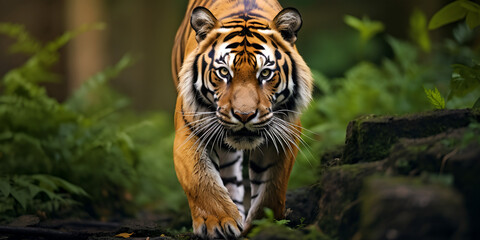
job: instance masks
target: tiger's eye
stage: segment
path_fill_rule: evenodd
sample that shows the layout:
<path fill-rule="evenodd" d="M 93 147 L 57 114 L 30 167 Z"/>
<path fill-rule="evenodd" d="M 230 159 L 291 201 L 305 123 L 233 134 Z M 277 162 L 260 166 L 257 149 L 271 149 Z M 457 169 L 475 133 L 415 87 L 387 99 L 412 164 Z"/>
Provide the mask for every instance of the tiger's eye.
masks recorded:
<path fill-rule="evenodd" d="M 229 73 L 228 69 L 224 67 L 223 66 L 220 70 L 220 74 L 223 76 L 227 76 Z"/>
<path fill-rule="evenodd" d="M 265 78 L 269 76 L 271 72 L 271 70 L 269 69 L 263 69 L 260 74 L 263 78 Z"/>

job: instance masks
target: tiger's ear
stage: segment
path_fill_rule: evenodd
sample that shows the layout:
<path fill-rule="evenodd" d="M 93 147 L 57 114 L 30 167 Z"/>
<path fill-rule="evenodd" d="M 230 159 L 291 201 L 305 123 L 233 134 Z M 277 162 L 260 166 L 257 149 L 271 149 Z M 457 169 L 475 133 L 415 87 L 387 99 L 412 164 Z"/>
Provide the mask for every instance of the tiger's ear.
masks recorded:
<path fill-rule="evenodd" d="M 196 7 L 192 12 L 190 21 L 192 28 L 195 30 L 196 34 L 196 38 L 197 42 L 199 42 L 203 40 L 210 31 L 214 28 L 217 23 L 217 19 L 215 17 L 207 8 L 201 7 Z"/>
<path fill-rule="evenodd" d="M 289 42 L 293 44 L 297 38 L 297 34 L 300 29 L 302 25 L 302 19 L 300 14 L 298 10 L 294 8 L 285 8 L 277 14 L 277 16 L 273 19 L 273 23 L 276 28 L 281 34 L 284 39 Z"/>

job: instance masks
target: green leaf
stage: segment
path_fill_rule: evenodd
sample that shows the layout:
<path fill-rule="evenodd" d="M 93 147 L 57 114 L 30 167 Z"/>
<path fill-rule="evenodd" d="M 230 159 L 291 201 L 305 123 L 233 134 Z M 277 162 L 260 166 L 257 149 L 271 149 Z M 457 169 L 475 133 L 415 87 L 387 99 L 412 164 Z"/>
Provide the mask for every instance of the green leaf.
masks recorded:
<path fill-rule="evenodd" d="M 12 188 L 11 194 L 14 198 L 21 206 L 23 209 L 27 209 L 27 204 L 28 200 L 34 199 L 33 198 L 27 189 L 29 188 L 14 188 L 13 190 Z"/>
<path fill-rule="evenodd" d="M 427 17 L 426 19 L 425 13 L 418 9 L 415 9 L 410 18 L 410 36 L 414 41 L 422 50 L 426 52 L 430 52 L 431 50 L 431 42 L 428 34 L 427 23 Z"/>
<path fill-rule="evenodd" d="M 275 220 L 274 219 L 274 213 L 272 209 L 268 208 L 264 208 L 264 212 L 267 219 L 271 221 Z"/>
<path fill-rule="evenodd" d="M 438 28 L 449 23 L 451 23 L 459 20 L 465 17 L 468 11 L 463 5 L 462 7 L 462 2 L 465 2 L 465 0 L 459 0 L 454 2 L 453 2 L 445 6 L 437 12 L 434 15 L 430 21 L 428 27 L 431 30 Z"/>
<path fill-rule="evenodd" d="M 424 90 L 431 104 L 437 109 L 445 109 L 445 100 L 441 95 L 437 88 L 432 89 L 434 90 L 424 88 Z"/>
<path fill-rule="evenodd" d="M 113 66 L 106 69 L 98 73 L 91 77 L 82 84 L 79 89 L 75 91 L 73 95 L 66 101 L 65 106 L 73 111 L 85 114 L 88 112 L 93 112 L 98 115 L 106 115 L 102 111 L 108 114 L 127 105 L 128 101 L 122 98 L 117 99 L 117 101 L 110 105 L 110 108 L 113 104 L 114 109 L 98 109 L 99 107 L 97 101 L 105 100 L 109 95 L 104 93 L 110 93 L 112 92 L 105 89 L 110 80 L 116 77 L 125 69 L 132 65 L 136 60 L 128 54 L 126 54 Z"/>
<path fill-rule="evenodd" d="M 58 186 L 52 181 L 48 175 L 35 174 L 37 175 L 31 175 L 31 179 L 34 180 L 38 181 L 38 186 L 39 186 L 43 189 L 48 190 L 53 192 L 54 191 L 58 189 Z"/>
<path fill-rule="evenodd" d="M 32 178 L 38 180 L 42 183 L 46 184 L 49 186 L 48 190 L 54 191 L 58 189 L 58 188 L 62 188 L 63 189 L 69 193 L 82 196 L 88 196 L 88 195 L 82 188 L 71 183 L 61 178 L 49 175 L 35 174 L 37 175 L 32 175 Z"/>
<path fill-rule="evenodd" d="M 415 66 L 416 60 L 418 55 L 418 51 L 416 47 L 409 43 L 410 42 L 400 40 L 390 36 L 389 35 L 386 39 L 389 44 L 392 48 L 396 59 L 399 62 L 403 69 L 401 70 L 407 70 L 412 68 L 412 66 Z"/>
<path fill-rule="evenodd" d="M 465 0 L 457 0 L 460 1 L 460 5 L 466 9 L 470 12 L 474 12 L 479 13 L 480 11 L 480 5 L 474 2 Z"/>
<path fill-rule="evenodd" d="M 378 21 L 373 21 L 369 19 L 369 18 L 365 16 L 361 19 L 355 17 L 350 15 L 345 15 L 344 18 L 344 22 L 349 26 L 357 30 L 360 34 L 362 42 L 365 43 L 378 33 L 382 32 L 385 28 L 382 22 Z"/>
<path fill-rule="evenodd" d="M 16 41 L 9 49 L 11 53 L 21 52 L 26 53 L 33 54 L 37 52 L 41 49 L 41 43 L 35 39 L 25 30 L 25 26 L 19 24 L 5 23 L 0 23 L 0 33 L 16 39 Z"/>
<path fill-rule="evenodd" d="M 479 109 L 480 109 L 480 97 L 479 97 L 474 104 L 472 108 Z"/>
<path fill-rule="evenodd" d="M 75 37 L 79 35 L 88 31 L 95 30 L 101 30 L 105 29 L 106 25 L 105 23 L 95 23 L 93 24 L 85 24 L 81 26 L 77 29 L 73 31 L 68 31 L 53 41 L 48 43 L 45 47 L 45 49 L 49 52 L 55 52 L 57 51 Z"/>
<path fill-rule="evenodd" d="M 462 97 L 475 90 L 480 86 L 480 64 L 473 67 L 466 66 L 461 64 L 455 64 L 451 67 L 453 67 L 453 71 L 451 81 L 450 83 L 451 93 L 449 96 L 449 99 L 454 96 Z"/>
<path fill-rule="evenodd" d="M 478 12 L 468 12 L 467 16 L 466 17 L 466 22 L 470 29 L 474 29 L 476 27 L 480 25 L 480 13 Z"/>
<path fill-rule="evenodd" d="M 10 180 L 9 178 L 0 178 L 0 191 L 3 195 L 4 197 L 8 197 L 10 193 L 11 189 Z"/>
<path fill-rule="evenodd" d="M 3 141 L 11 139 L 13 137 L 13 133 L 9 131 L 3 131 L 5 132 L 1 132 L 0 135 L 0 141 Z"/>

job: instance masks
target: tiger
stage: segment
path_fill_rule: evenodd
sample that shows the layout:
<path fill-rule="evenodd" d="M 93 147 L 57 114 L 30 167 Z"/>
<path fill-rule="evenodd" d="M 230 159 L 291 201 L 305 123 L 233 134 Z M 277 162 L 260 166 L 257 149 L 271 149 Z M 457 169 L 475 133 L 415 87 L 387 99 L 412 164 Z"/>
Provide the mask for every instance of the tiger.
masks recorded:
<path fill-rule="evenodd" d="M 302 24 L 301 14 L 294 8 L 284 8 L 275 0 L 190 0 L 183 20 L 177 32 L 172 52 L 172 73 L 177 91 L 175 112 L 174 167 L 179 181 L 187 197 L 191 215 L 194 234 L 205 239 L 236 239 L 251 230 L 253 220 L 264 217 L 264 209 L 269 208 L 273 211 L 275 219 L 285 218 L 285 204 L 288 181 L 299 149 L 302 131 L 300 116 L 311 100 L 313 78 L 309 68 L 297 50 L 295 43 Z M 250 193 L 246 194 L 244 184 L 250 184 Z M 248 173 L 242 174 L 244 166 L 248 166 Z M 248 174 L 248 181 L 242 178 Z"/>

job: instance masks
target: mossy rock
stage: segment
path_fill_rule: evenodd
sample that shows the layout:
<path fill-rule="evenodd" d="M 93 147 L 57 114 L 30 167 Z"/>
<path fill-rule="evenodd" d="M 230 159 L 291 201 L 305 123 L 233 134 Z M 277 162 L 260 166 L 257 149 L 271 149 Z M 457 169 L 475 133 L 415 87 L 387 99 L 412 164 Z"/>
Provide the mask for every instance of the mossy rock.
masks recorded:
<path fill-rule="evenodd" d="M 318 227 L 326 234 L 334 238 L 340 237 L 342 239 L 350 239 L 357 230 L 358 224 L 359 212 L 358 197 L 363 181 L 366 177 L 384 172 L 384 162 L 380 161 L 379 162 L 352 164 L 354 165 L 345 165 L 329 168 L 324 172 L 318 185 L 321 191 L 321 197 L 319 201 L 319 213 L 317 219 Z"/>
<path fill-rule="evenodd" d="M 366 182 L 361 194 L 362 201 L 360 230 L 353 239 L 434 239 L 438 240 L 445 239 L 465 239 L 467 236 L 467 220 L 466 213 L 461 195 L 452 188 L 441 184 L 424 183 L 420 178 L 404 177 L 375 177 L 369 178 Z"/>
<path fill-rule="evenodd" d="M 286 197 L 286 207 L 287 211 L 286 219 L 290 221 L 288 225 L 291 227 L 295 227 L 301 225 L 308 225 L 314 222 L 319 211 L 318 201 L 319 201 L 321 192 L 317 185 L 313 185 L 313 186 L 296 189 L 288 191 Z"/>
<path fill-rule="evenodd" d="M 448 180 L 450 177 L 453 185 L 457 190 L 463 194 L 468 212 L 472 239 L 480 239 L 480 197 L 480 178 L 478 177 L 480 173 L 480 126 L 473 124 L 470 127 L 452 130 L 430 137 L 418 139 L 401 139 L 392 149 L 392 151 L 386 163 L 389 172 L 394 174 L 409 175 L 418 175 L 424 173 L 429 173 L 430 175 L 442 177 Z"/>
<path fill-rule="evenodd" d="M 386 158 L 389 154 L 391 146 L 397 142 L 401 138 L 421 138 L 431 136 L 445 131 L 449 129 L 455 129 L 465 127 L 474 121 L 480 121 L 480 112 L 468 109 L 460 110 L 443 110 L 400 116 L 378 116 L 370 115 L 362 117 L 350 122 L 347 128 L 345 147 L 342 159 L 343 163 L 351 163 L 377 161 Z"/>

